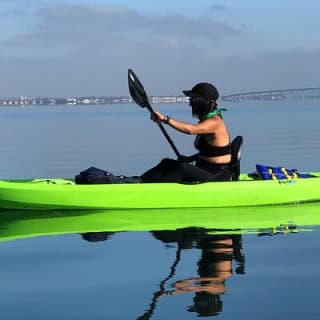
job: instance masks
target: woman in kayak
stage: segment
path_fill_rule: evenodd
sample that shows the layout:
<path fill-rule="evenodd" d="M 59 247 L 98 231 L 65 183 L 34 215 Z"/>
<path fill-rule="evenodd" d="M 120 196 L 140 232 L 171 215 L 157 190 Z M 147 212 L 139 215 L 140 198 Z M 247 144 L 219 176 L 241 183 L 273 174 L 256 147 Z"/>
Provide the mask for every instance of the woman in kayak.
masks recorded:
<path fill-rule="evenodd" d="M 182 91 L 186 96 L 190 97 L 190 105 L 192 109 L 192 115 L 200 120 L 195 124 L 184 122 L 174 119 L 157 111 L 155 111 L 151 118 L 154 122 L 160 122 L 168 125 L 178 131 L 187 134 L 196 136 L 194 144 L 199 153 L 189 157 L 181 156 L 178 160 L 164 159 L 155 167 L 144 173 L 141 177 L 143 182 L 154 182 L 158 181 L 165 182 L 176 181 L 174 182 L 217 181 L 227 181 L 231 180 L 231 170 L 230 166 L 231 156 L 231 147 L 229 135 L 221 113 L 224 109 L 217 108 L 217 101 L 219 94 L 215 86 L 209 83 L 199 83 L 190 90 Z M 195 161 L 194 166 L 189 163 Z"/>

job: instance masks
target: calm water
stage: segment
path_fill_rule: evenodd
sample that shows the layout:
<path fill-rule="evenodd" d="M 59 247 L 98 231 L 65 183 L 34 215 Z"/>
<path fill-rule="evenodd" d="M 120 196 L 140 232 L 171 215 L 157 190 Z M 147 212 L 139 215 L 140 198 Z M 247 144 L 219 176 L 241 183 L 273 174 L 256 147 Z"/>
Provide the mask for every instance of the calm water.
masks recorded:
<path fill-rule="evenodd" d="M 0 242 L 0 308 L 3 319 L 196 319 L 199 315 L 226 319 L 319 319 L 318 287 L 320 283 L 320 230 L 318 226 L 298 226 L 290 231 L 277 225 L 277 234 L 270 229 L 239 235 L 218 235 L 215 231 L 197 228 L 151 232 L 112 232 L 42 236 Z M 157 126 L 149 120 L 148 112 L 133 105 L 116 105 L 112 106 L 0 108 L 0 178 L 71 177 L 90 166 L 96 166 L 117 174 L 136 175 L 158 162 L 161 158 L 174 155 Z M 242 159 L 242 171 L 253 172 L 257 163 L 279 165 L 309 171 L 319 171 L 320 147 L 320 105 L 250 104 L 225 104 L 228 110 L 224 115 L 232 136 L 242 134 L 245 140 Z M 190 121 L 189 109 L 185 104 L 156 106 L 163 112 L 179 119 Z M 190 155 L 193 151 L 191 137 L 168 130 L 181 153 Z M 1 225 L 0 236 L 3 231 L 7 226 Z"/>

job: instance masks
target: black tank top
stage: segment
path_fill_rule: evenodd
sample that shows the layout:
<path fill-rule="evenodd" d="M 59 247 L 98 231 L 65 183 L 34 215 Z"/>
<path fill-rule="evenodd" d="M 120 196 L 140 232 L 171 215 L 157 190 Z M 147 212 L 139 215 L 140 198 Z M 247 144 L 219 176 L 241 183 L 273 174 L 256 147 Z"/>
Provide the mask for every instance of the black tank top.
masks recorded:
<path fill-rule="evenodd" d="M 229 143 L 228 145 L 220 147 L 221 146 L 212 146 L 207 140 L 204 135 L 198 135 L 195 140 L 194 142 L 195 148 L 199 151 L 199 155 L 202 156 L 210 157 L 221 156 L 231 154 L 231 144 Z"/>

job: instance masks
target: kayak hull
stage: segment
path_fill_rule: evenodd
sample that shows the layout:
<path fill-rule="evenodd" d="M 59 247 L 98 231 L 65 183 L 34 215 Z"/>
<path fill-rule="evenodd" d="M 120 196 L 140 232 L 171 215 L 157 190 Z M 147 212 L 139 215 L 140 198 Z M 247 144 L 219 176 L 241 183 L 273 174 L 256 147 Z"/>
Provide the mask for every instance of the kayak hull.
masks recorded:
<path fill-rule="evenodd" d="M 212 208 L 235 207 L 281 205 L 288 204 L 297 204 L 320 201 L 320 172 L 316 172 L 314 178 L 291 180 L 252 180 L 242 173 L 240 181 L 226 182 L 212 182 L 197 184 L 159 183 L 135 183 L 84 185 L 75 185 L 72 180 L 56 179 L 38 179 L 30 181 L 16 180 L 0 180 L 0 209 L 7 209 L 48 210 L 52 209 L 59 210 L 136 209 L 151 209 L 156 208 L 160 209 L 173 208 Z"/>

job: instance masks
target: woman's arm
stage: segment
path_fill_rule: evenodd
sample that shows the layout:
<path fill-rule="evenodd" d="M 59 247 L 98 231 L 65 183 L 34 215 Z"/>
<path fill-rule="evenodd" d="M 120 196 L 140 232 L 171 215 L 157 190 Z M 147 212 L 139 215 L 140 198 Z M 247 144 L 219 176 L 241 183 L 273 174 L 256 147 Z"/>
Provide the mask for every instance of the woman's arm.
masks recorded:
<path fill-rule="evenodd" d="M 176 130 L 183 133 L 191 135 L 205 134 L 214 133 L 221 120 L 220 118 L 214 117 L 201 122 L 196 124 L 191 124 L 186 122 L 180 121 L 174 119 L 164 115 L 157 111 L 154 112 L 157 118 L 153 117 L 151 118 L 155 121 L 159 121 L 167 124 Z"/>

